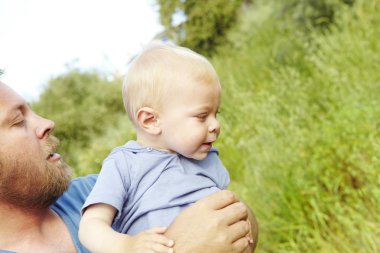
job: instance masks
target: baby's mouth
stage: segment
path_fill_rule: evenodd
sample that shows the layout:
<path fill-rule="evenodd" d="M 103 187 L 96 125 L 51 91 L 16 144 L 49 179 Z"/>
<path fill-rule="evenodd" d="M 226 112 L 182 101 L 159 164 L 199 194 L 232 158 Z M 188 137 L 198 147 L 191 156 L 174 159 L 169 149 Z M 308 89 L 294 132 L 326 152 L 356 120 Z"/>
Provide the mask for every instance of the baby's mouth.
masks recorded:
<path fill-rule="evenodd" d="M 203 143 L 203 145 L 208 146 L 212 147 L 210 146 L 212 146 L 212 142 L 205 142 L 207 143 Z"/>

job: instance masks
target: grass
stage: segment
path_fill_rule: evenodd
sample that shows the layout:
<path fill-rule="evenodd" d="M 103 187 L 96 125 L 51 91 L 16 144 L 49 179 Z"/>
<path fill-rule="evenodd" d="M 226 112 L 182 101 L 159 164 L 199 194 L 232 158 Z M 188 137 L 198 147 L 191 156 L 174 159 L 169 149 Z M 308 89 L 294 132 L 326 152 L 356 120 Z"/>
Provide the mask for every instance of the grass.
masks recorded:
<path fill-rule="evenodd" d="M 236 46 L 222 51 L 213 61 L 223 81 L 224 93 L 222 112 L 223 134 L 218 145 L 224 162 L 231 172 L 233 181 L 231 186 L 256 212 L 261 228 L 261 233 L 258 252 L 380 252 L 380 219 L 377 215 L 380 211 L 380 175 L 378 171 L 380 103 L 379 46 L 378 38 L 380 20 L 377 14 L 380 6 L 376 1 L 357 1 L 354 7 L 344 9 L 339 13 L 338 22 L 327 34 L 316 30 L 302 35 L 292 26 L 285 27 L 271 18 L 271 12 L 260 20 L 260 26 L 251 25 L 253 36 Z"/>

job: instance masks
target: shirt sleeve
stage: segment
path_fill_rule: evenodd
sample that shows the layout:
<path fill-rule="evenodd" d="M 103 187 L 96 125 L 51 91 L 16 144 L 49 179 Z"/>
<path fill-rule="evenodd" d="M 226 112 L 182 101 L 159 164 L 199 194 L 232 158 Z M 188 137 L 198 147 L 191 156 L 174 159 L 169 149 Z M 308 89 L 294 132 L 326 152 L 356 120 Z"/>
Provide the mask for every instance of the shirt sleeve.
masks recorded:
<path fill-rule="evenodd" d="M 227 189 L 227 188 L 230 183 L 230 179 L 229 174 L 227 170 L 220 159 L 218 155 L 215 155 L 215 163 L 217 167 L 217 171 L 219 188 L 222 189 Z"/>
<path fill-rule="evenodd" d="M 206 167 L 211 168 L 212 168 L 213 178 L 215 178 L 215 182 L 218 188 L 221 189 L 226 189 L 230 183 L 230 179 L 228 171 L 223 164 L 219 157 L 219 153 L 217 149 L 213 147 L 212 147 L 207 158 L 204 161 Z"/>
<path fill-rule="evenodd" d="M 103 165 L 95 185 L 82 208 L 81 213 L 83 214 L 84 210 L 90 205 L 100 203 L 109 205 L 113 207 L 117 210 L 117 214 L 116 219 L 120 215 L 123 205 L 126 200 L 127 196 L 127 192 L 130 185 L 130 182 L 128 173 L 129 169 L 125 159 L 122 155 L 122 152 L 117 152 L 119 153 L 113 154 L 104 160 Z"/>

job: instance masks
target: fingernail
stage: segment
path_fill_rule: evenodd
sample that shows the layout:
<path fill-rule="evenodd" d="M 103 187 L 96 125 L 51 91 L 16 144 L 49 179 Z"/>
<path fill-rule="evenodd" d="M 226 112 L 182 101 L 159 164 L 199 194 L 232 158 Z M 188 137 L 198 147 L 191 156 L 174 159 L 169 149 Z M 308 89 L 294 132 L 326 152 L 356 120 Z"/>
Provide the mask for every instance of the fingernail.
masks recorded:
<path fill-rule="evenodd" d="M 174 245 L 174 241 L 173 240 L 169 240 L 168 243 L 169 248 L 170 247 Z"/>
<path fill-rule="evenodd" d="M 171 247 L 168 251 L 168 253 L 174 253 L 174 251 Z"/>

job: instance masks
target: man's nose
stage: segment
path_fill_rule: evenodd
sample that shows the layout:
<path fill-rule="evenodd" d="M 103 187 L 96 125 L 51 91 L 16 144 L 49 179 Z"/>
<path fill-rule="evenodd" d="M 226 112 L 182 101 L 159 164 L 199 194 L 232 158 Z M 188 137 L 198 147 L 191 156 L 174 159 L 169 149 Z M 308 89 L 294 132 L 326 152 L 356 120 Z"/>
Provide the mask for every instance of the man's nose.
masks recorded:
<path fill-rule="evenodd" d="M 44 118 L 38 115 L 34 115 L 36 116 L 36 121 L 37 125 L 36 130 L 37 137 L 41 139 L 48 135 L 54 129 L 55 125 L 55 123 L 51 120 Z"/>

